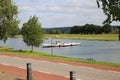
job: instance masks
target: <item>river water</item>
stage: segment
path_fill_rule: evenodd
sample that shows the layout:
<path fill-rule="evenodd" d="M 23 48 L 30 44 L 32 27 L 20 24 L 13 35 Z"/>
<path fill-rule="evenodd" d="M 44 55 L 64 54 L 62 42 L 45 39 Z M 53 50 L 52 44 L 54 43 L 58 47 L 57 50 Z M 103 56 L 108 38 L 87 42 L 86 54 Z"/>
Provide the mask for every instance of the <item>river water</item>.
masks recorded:
<path fill-rule="evenodd" d="M 39 48 L 34 48 L 35 51 L 47 52 L 48 53 L 58 55 L 70 57 L 72 57 L 86 59 L 92 58 L 97 61 L 104 61 L 109 62 L 120 63 L 120 42 L 118 41 L 97 41 L 81 40 L 74 40 L 62 39 L 58 39 L 60 40 L 64 42 L 77 42 L 82 44 L 79 46 L 64 47 L 48 48 L 42 48 L 42 46 L 38 47 Z M 22 49 L 24 50 L 28 50 L 32 49 L 28 46 L 25 46 L 27 45 L 23 42 L 22 38 L 9 38 L 6 43 L 4 43 L 1 41 L 0 40 L 0 45 L 10 47 L 8 48 L 12 48 L 16 50 Z M 43 44 L 47 43 L 51 43 L 51 40 L 49 39 L 46 40 L 45 39 Z M 57 39 L 54 39 L 53 42 L 57 40 Z"/>

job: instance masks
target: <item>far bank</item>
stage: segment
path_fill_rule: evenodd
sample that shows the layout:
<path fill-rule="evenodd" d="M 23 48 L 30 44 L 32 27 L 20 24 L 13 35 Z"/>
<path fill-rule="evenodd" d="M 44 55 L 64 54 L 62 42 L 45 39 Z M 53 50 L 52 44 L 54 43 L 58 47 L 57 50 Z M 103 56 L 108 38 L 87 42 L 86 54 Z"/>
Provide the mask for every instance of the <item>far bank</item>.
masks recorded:
<path fill-rule="evenodd" d="M 91 34 L 93 35 L 89 34 L 46 34 L 45 33 L 44 38 L 48 38 L 61 39 L 70 39 L 83 40 L 93 40 L 106 41 L 118 41 L 119 39 L 119 35 L 117 34 Z M 15 38 L 19 38 L 23 36 L 21 35 L 16 35 Z"/>

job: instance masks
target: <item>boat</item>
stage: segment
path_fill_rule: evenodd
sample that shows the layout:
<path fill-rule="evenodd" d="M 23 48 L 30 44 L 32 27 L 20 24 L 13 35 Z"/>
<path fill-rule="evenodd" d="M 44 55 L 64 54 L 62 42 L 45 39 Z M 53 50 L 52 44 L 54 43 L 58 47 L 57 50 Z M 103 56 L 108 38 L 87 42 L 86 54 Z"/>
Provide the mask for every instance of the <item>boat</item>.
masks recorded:
<path fill-rule="evenodd" d="M 55 43 L 47 44 L 43 44 L 42 46 L 43 48 L 56 47 L 66 47 L 73 46 L 77 46 L 81 44 L 79 43 L 63 43 L 60 41 L 55 41 Z"/>

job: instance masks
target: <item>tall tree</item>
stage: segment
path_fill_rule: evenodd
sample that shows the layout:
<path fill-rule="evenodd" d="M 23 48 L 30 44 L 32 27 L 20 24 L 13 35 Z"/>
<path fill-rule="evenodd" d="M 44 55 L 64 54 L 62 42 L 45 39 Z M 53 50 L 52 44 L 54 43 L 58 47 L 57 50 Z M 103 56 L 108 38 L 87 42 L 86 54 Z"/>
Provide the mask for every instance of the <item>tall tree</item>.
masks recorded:
<path fill-rule="evenodd" d="M 24 23 L 22 29 L 23 39 L 25 43 L 29 46 L 31 46 L 31 53 L 33 51 L 33 47 L 39 47 L 40 45 L 43 41 L 43 34 L 44 32 L 42 28 L 41 29 L 41 24 L 39 24 L 38 19 L 38 18 L 34 16 L 33 17 L 29 17 L 31 18 L 27 21 L 29 22 Z"/>
<path fill-rule="evenodd" d="M 0 0 L 0 40 L 4 40 L 2 41 L 6 42 L 7 38 L 18 29 L 18 22 L 17 17 L 18 11 L 17 7 L 13 2 L 12 0 Z"/>
<path fill-rule="evenodd" d="M 103 11 L 105 14 L 106 16 L 107 14 L 107 17 L 105 21 L 103 22 L 104 24 L 107 23 L 108 24 L 114 21 L 120 21 L 120 0 L 97 0 L 97 4 L 99 8 L 101 6 Z M 119 34 L 119 41 L 120 39 L 120 33 Z M 119 26 L 119 30 L 120 32 L 120 27 Z"/>

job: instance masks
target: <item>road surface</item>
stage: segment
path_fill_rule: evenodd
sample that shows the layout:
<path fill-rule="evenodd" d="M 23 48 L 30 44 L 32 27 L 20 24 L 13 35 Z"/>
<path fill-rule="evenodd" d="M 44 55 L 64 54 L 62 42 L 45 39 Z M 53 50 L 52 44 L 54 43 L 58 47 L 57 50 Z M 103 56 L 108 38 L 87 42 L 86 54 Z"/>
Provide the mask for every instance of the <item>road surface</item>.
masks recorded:
<path fill-rule="evenodd" d="M 23 58 L 14 57 L 2 55 L 0 57 L 0 64 L 10 66 L 14 66 L 19 68 L 26 69 L 26 63 L 32 63 L 32 70 L 44 73 L 51 74 L 52 74 L 65 77 L 69 78 L 69 71 L 74 71 L 76 72 L 76 76 L 77 80 L 120 80 L 120 72 L 108 70 L 104 70 L 92 68 L 91 67 L 79 66 L 72 65 L 61 63 L 49 62 L 51 61 L 38 60 Z"/>

